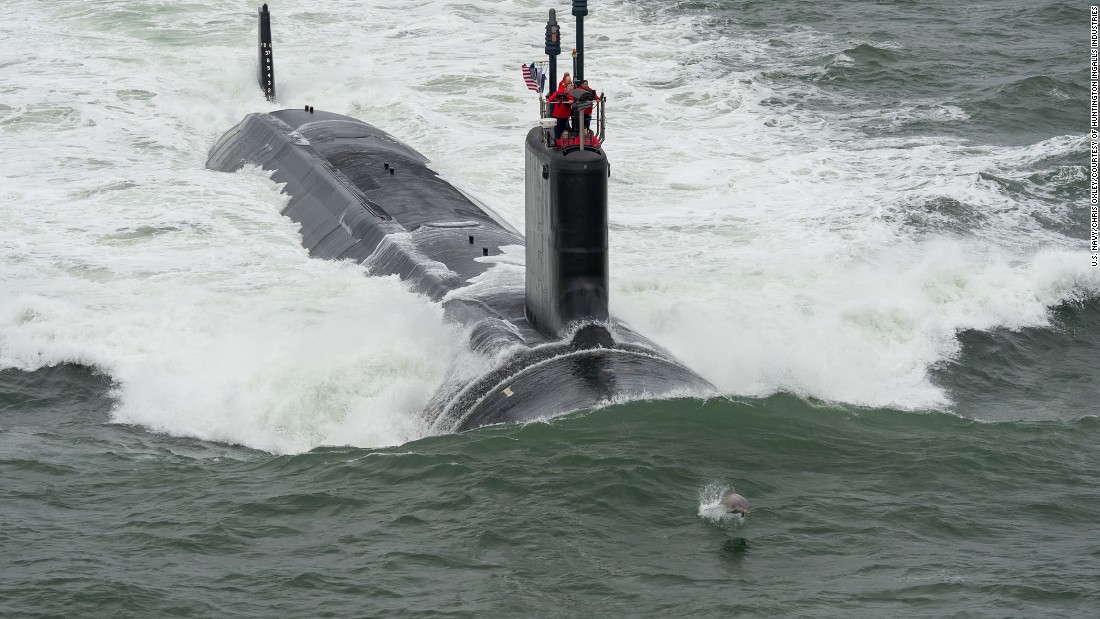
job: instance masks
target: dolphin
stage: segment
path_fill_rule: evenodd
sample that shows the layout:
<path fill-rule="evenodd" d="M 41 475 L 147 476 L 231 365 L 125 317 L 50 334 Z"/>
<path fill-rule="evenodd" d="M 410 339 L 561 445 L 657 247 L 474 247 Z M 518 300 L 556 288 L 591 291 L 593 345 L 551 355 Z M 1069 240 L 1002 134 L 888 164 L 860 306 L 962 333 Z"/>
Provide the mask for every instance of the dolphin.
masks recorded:
<path fill-rule="evenodd" d="M 742 496 L 736 492 L 735 488 L 731 487 L 729 491 L 720 501 L 720 505 L 725 508 L 727 513 L 736 513 L 745 516 L 749 514 L 750 508 L 748 501 Z"/>

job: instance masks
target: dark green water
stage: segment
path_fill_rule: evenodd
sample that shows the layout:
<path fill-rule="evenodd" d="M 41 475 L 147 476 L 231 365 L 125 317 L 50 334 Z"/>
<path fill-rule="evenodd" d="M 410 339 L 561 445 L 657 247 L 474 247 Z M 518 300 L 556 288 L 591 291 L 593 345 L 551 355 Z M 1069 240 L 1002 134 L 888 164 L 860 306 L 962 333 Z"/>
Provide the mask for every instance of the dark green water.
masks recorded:
<path fill-rule="evenodd" d="M 622 404 L 525 426 L 497 426 L 379 449 L 328 447 L 286 456 L 115 423 L 117 379 L 77 360 L 28 372 L 0 368 L 0 617 L 634 617 L 1095 617 L 1100 615 L 1100 307 L 1094 278 L 1079 277 L 1072 300 L 1051 306 L 1049 326 L 957 331 L 958 353 L 929 367 L 926 374 L 951 400 L 940 410 L 873 409 L 783 394 Z M 745 72 L 771 92 L 760 105 L 815 132 L 840 128 L 853 141 L 838 145 L 858 155 L 861 139 L 889 138 L 992 153 L 980 179 L 997 187 L 1021 223 L 1003 226 L 1004 206 L 955 198 L 888 206 L 880 216 L 907 235 L 984 239 L 1006 231 L 1037 229 L 1062 244 L 1087 238 L 1087 5 L 1064 2 L 776 2 L 638 2 L 637 18 L 654 32 L 679 19 L 691 22 L 690 33 L 663 49 L 729 36 L 732 43 L 719 55 L 683 57 L 713 80 L 738 79 Z M 134 15 L 104 1 L 89 9 L 107 37 L 148 30 Z M 732 483 L 754 506 L 744 521 L 716 520 L 705 510 Z M 198 30 L 255 7 L 229 2 L 186 10 Z M 26 342 L 22 323 L 4 318 L 0 350 Z M 421 22 L 464 7 L 445 4 L 405 6 Z M 1043 144 L 1033 155 L 998 158 L 999 152 Z M 161 44 L 186 48 L 182 29 Z"/>
<path fill-rule="evenodd" d="M 701 15 L 705 26 L 698 35 L 749 33 L 768 37 L 769 50 L 751 52 L 733 45 L 718 61 L 730 71 L 747 68 L 761 70 L 761 78 L 781 87 L 796 82 L 814 85 L 814 91 L 792 91 L 790 98 L 777 97 L 773 105 L 816 113 L 840 111 L 850 116 L 850 124 L 870 135 L 923 136 L 938 134 L 971 138 L 982 144 L 1027 144 L 1057 135 L 1082 135 L 1088 130 L 1088 5 L 1065 2 L 1027 2 L 1000 0 L 976 4 L 944 1 L 883 0 L 872 3 L 796 1 L 713 1 L 642 4 L 656 16 Z M 893 112 L 908 104 L 926 112 L 939 105 L 955 106 L 966 113 L 954 119 L 894 116 Z"/>
<path fill-rule="evenodd" d="M 629 404 L 524 427 L 500 426 L 378 450 L 332 448 L 283 457 L 107 425 L 107 381 L 77 367 L 61 367 L 32 374 L 3 373 L 2 545 L 5 551 L 0 610 L 4 616 L 586 616 L 590 615 L 815 616 L 1089 616 L 1100 602 L 1096 584 L 1100 547 L 1095 515 L 1100 496 L 1095 470 L 1100 423 L 1094 418 L 986 423 L 935 412 L 915 413 L 816 406 L 785 395 L 761 400 L 672 401 Z M 708 486 L 728 484 L 733 475 L 755 509 L 743 524 L 715 522 L 697 515 Z"/>

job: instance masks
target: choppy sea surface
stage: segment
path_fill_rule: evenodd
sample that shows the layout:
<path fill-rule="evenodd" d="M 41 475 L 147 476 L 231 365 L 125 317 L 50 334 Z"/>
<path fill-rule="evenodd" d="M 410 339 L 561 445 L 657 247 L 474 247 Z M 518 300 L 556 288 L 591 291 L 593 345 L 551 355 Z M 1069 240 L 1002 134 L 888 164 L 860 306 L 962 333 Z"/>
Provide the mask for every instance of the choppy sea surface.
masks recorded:
<path fill-rule="evenodd" d="M 272 2 L 279 103 L 264 103 L 256 85 L 255 2 L 0 1 L 0 452 L 0 617 L 746 616 L 819 617 L 1096 617 L 1100 608 L 1100 269 L 1090 267 L 1088 247 L 1088 6 L 1069 2 L 820 2 L 591 0 L 585 74 L 608 97 L 613 311 L 720 387 L 721 398 L 619 403 L 539 422 L 433 436 L 416 414 L 454 367 L 478 363 L 439 307 L 359 265 L 309 259 L 294 223 L 278 214 L 287 196 L 259 169 L 224 175 L 204 169 L 208 147 L 246 113 L 308 104 L 375 123 L 427 155 L 442 175 L 518 225 L 522 220 L 522 144 L 538 105 L 519 77 L 519 64 L 540 59 L 546 8 L 558 8 L 567 48 L 575 32 L 568 8 L 529 1 Z M 754 507 L 744 520 L 719 516 L 714 504 L 733 485 Z"/>

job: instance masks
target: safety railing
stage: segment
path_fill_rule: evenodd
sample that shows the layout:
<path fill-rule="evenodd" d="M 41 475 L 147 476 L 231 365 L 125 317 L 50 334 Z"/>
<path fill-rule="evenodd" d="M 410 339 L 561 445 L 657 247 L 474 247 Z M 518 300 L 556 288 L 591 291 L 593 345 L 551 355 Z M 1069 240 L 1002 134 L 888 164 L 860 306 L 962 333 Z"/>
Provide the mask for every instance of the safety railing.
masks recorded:
<path fill-rule="evenodd" d="M 586 91 L 592 97 L 582 96 L 570 102 L 571 110 L 568 129 L 574 141 L 568 146 L 578 146 L 582 149 L 601 147 L 605 141 L 606 133 L 606 96 L 603 92 L 597 96 L 594 91 Z M 540 97 L 542 141 L 549 148 L 558 148 L 555 137 L 555 128 L 557 119 L 553 116 L 553 110 L 563 102 L 549 101 Z M 591 114 L 585 114 L 585 110 L 591 110 Z M 585 120 L 586 116 L 590 119 L 586 124 Z"/>

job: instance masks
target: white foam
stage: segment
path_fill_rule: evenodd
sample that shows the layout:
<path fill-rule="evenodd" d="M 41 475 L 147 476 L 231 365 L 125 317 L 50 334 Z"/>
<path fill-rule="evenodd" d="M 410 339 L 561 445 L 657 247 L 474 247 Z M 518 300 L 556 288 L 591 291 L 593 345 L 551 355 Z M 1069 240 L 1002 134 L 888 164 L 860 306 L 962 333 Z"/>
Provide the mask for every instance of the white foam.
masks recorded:
<path fill-rule="evenodd" d="M 144 425 L 153 430 L 242 444 L 280 452 L 297 452 L 323 444 L 383 445 L 404 442 L 422 434 L 415 416 L 446 372 L 457 338 L 442 322 L 439 308 L 407 292 L 395 278 L 368 278 L 358 265 L 313 260 L 304 254 L 290 222 L 277 214 L 283 200 L 265 177 L 254 173 L 237 175 L 247 187 L 205 210 L 192 203 L 187 224 L 155 211 L 165 222 L 147 221 L 136 209 L 123 216 L 141 220 L 147 229 L 107 233 L 125 220 L 91 216 L 77 235 L 38 229 L 38 246 L 26 245 L 24 265 L 9 282 L 18 293 L 0 298 L 0 365 L 29 369 L 69 361 L 95 365 L 117 382 L 114 421 Z"/>
<path fill-rule="evenodd" d="M 501 253 L 488 256 L 476 257 L 475 261 L 486 263 L 490 265 L 488 269 L 469 280 L 465 285 L 448 292 L 443 301 L 454 299 L 481 299 L 488 293 L 505 291 L 514 295 L 523 295 L 525 283 L 525 248 L 521 245 L 506 245 L 498 247 Z"/>

